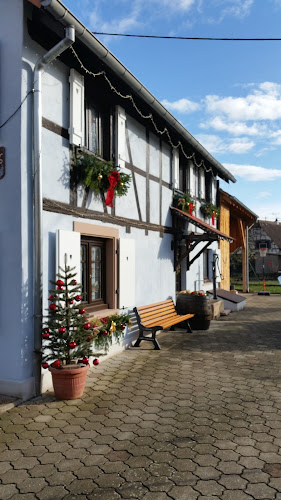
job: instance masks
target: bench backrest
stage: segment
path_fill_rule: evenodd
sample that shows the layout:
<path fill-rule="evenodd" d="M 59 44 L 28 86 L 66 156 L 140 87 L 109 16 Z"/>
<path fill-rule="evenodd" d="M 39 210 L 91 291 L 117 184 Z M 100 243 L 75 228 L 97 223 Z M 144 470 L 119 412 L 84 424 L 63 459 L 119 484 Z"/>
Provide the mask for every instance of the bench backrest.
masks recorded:
<path fill-rule="evenodd" d="M 152 321 L 156 323 L 159 318 L 159 325 L 164 319 L 168 319 L 178 315 L 177 314 L 172 298 L 164 301 L 144 306 L 141 306 L 137 308 L 133 308 L 137 316 L 138 322 L 141 322 L 145 326 Z"/>

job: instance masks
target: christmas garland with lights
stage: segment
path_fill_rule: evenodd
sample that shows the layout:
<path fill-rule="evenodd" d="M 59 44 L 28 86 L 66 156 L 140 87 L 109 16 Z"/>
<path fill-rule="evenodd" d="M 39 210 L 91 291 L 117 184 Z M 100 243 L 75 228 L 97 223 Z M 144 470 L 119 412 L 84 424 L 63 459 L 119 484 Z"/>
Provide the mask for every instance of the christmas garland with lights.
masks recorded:
<path fill-rule="evenodd" d="M 181 194 L 174 194 L 173 197 L 173 202 L 175 207 L 178 208 L 184 212 L 193 215 L 193 211 L 194 213 L 196 208 L 196 203 L 195 201 L 189 193 L 185 193 Z"/>
<path fill-rule="evenodd" d="M 112 206 L 113 195 L 121 197 L 127 194 L 130 185 L 131 177 L 130 175 L 120 171 L 120 167 L 114 167 L 113 162 L 104 160 L 100 157 L 96 155 L 87 153 L 84 151 L 78 151 L 73 162 L 73 171 L 74 181 L 76 185 L 83 184 L 87 191 L 94 191 L 96 194 L 108 192 L 105 201 L 108 206 Z"/>

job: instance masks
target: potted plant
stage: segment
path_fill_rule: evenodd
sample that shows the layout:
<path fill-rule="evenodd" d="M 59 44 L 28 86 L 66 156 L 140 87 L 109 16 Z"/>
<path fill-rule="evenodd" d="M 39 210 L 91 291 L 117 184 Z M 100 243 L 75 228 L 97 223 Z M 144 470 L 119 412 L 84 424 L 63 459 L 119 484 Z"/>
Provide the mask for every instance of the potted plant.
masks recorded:
<path fill-rule="evenodd" d="M 81 292 L 81 285 L 77 283 L 76 278 L 75 268 L 70 268 L 65 262 L 65 267 L 57 275 L 57 280 L 50 283 L 54 286 L 49 292 L 49 300 L 50 302 L 42 333 L 43 344 L 42 367 L 51 371 L 55 395 L 59 399 L 76 399 L 82 396 L 86 380 L 87 373 L 89 366 L 89 356 L 93 354 L 92 348 L 94 339 L 92 325 L 85 316 L 85 310 L 83 306 Z M 98 364 L 98 360 L 94 360 L 94 365 Z"/>

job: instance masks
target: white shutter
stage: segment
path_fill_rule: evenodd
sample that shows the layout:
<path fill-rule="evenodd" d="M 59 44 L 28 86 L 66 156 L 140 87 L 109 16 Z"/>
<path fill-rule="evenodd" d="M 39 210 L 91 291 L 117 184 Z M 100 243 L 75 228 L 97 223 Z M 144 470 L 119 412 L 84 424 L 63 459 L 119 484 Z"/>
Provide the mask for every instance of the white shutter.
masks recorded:
<path fill-rule="evenodd" d="M 71 268 L 75 267 L 73 272 L 77 273 L 77 278 L 76 278 L 79 283 L 81 282 L 81 276 L 80 253 L 80 233 L 78 232 L 62 230 L 56 230 L 56 273 L 59 272 L 59 267 L 64 268 L 65 262 L 65 257 L 67 260 L 67 265 Z"/>
<path fill-rule="evenodd" d="M 84 146 L 85 142 L 84 138 L 85 118 L 84 90 L 84 77 L 74 69 L 70 69 L 70 79 L 69 77 L 70 85 L 70 117 L 69 140 L 71 144 L 79 146 Z"/>
<path fill-rule="evenodd" d="M 175 189 L 179 189 L 179 150 L 175 148 L 174 148 L 172 152 L 173 156 L 172 157 L 172 166 L 173 184 L 173 188 Z"/>
<path fill-rule="evenodd" d="M 120 238 L 119 243 L 120 258 L 119 267 L 120 271 L 119 284 L 120 284 L 119 289 L 119 305 L 120 309 L 125 308 L 131 308 L 135 306 L 135 244 L 135 240 L 131 239 Z"/>
<path fill-rule="evenodd" d="M 126 114 L 124 109 L 120 106 L 116 106 L 116 117 L 117 115 L 116 124 L 117 129 L 116 132 L 116 162 L 121 168 L 125 168 L 126 152 Z"/>

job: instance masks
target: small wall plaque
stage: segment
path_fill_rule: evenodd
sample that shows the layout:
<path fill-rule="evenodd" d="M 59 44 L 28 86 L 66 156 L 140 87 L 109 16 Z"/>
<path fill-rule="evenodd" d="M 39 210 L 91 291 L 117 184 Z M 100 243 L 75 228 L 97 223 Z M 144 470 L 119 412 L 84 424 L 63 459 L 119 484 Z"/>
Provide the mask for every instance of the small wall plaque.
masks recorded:
<path fill-rule="evenodd" d="M 0 179 L 2 179 L 5 175 L 5 148 L 0 146 Z"/>

